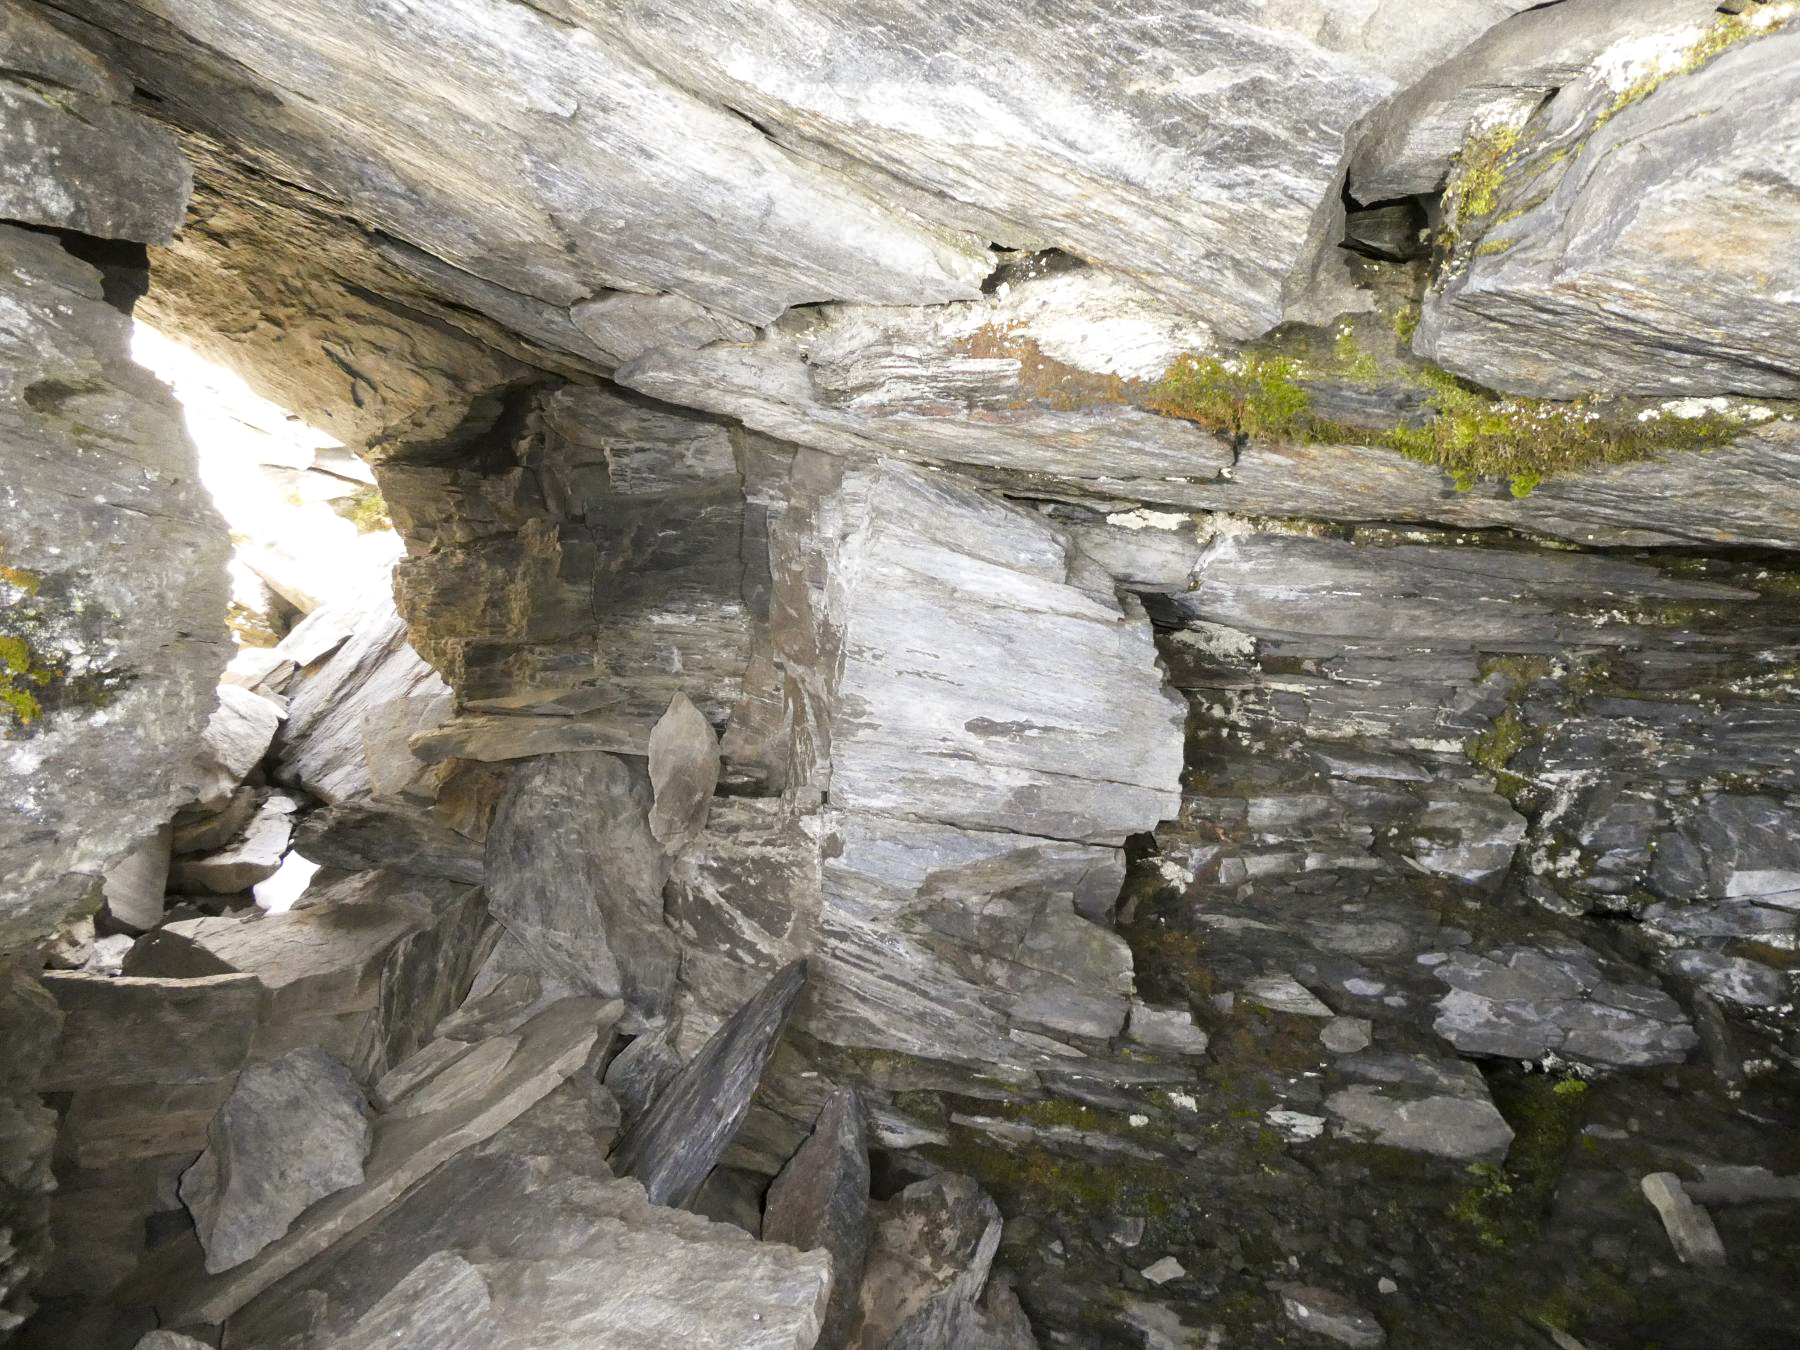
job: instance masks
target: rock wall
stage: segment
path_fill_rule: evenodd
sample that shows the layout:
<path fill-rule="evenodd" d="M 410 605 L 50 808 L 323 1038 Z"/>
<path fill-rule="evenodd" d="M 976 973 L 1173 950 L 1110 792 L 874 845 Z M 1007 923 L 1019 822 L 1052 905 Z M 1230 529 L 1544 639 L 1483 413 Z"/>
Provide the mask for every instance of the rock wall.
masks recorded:
<path fill-rule="evenodd" d="M 66 0 L 6 8 L 0 69 L 0 428 L 14 525 L 0 528 L 0 716 L 18 804 L 1 836 L 0 952 L 31 945 L 148 837 L 99 919 L 20 963 L 6 999 L 6 1307 L 26 1344 L 129 1346 L 154 1324 L 245 1347 L 418 1343 L 961 1346 L 1780 1344 L 1791 1337 L 1795 1133 L 1800 482 L 1792 81 L 1800 11 L 1788 0 L 1133 5 L 651 4 Z M 241 653 L 216 716 L 225 548 L 167 397 L 124 354 L 130 305 L 367 457 L 407 554 L 358 590 L 324 598 L 275 647 Z M 267 914 L 242 889 L 295 863 L 320 870 Z"/>

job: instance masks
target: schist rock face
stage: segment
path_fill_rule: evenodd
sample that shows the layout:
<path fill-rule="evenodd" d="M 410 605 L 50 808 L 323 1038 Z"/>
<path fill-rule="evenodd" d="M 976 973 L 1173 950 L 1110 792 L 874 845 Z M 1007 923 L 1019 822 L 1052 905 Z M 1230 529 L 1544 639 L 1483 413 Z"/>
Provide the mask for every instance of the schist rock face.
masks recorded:
<path fill-rule="evenodd" d="M 1360 0 L 1356 3 L 595 0 L 11 0 L 0 14 L 0 1150 L 0 1338 L 38 1347 L 926 1350 L 1083 1346 L 1788 1344 L 1800 1315 L 1791 1267 L 1800 999 L 1800 0 Z M 254 411 L 224 375 L 184 408 L 130 356 L 134 315 L 274 401 Z"/>

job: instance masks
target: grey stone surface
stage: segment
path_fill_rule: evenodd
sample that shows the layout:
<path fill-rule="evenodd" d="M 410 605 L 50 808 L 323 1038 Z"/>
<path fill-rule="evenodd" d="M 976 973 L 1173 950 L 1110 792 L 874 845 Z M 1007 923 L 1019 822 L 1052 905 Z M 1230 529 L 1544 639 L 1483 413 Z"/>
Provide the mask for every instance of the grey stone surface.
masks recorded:
<path fill-rule="evenodd" d="M 460 1001 L 474 973 L 485 916 L 479 891 L 450 882 L 383 870 L 354 874 L 318 889 L 306 908 L 242 919 L 227 917 L 178 920 L 165 928 L 235 970 L 257 975 L 268 994 L 255 1045 L 255 1058 L 273 1058 L 299 1046 L 321 1046 L 349 1062 L 360 1080 L 372 1081 L 427 1040 L 433 1027 Z"/>
<path fill-rule="evenodd" d="M 1547 156 L 1563 145 L 1570 152 L 1536 181 L 1500 192 L 1495 208 L 1503 216 L 1525 206 L 1523 215 L 1475 231 L 1475 237 L 1508 247 L 1480 248 L 1438 294 L 1428 298 L 1415 349 L 1458 374 L 1507 391 L 1562 398 L 1597 389 L 1618 393 L 1709 396 L 1725 392 L 1789 399 L 1800 393 L 1800 327 L 1782 296 L 1792 283 L 1797 229 L 1792 186 L 1800 135 L 1794 92 L 1800 77 L 1800 30 L 1788 28 L 1737 42 L 1701 66 L 1617 107 L 1619 91 L 1605 74 L 1575 81 L 1558 94 L 1533 132 L 1535 153 Z"/>
<path fill-rule="evenodd" d="M 1780 971 L 1757 961 L 1703 950 L 1689 949 L 1673 953 L 1668 960 L 1670 968 L 1721 1000 L 1744 1007 L 1770 1008 L 1793 1002 L 1795 994 L 1792 981 Z"/>
<path fill-rule="evenodd" d="M 173 830 L 166 824 L 153 833 L 119 864 L 107 872 L 103 885 L 106 912 L 115 922 L 133 931 L 141 932 L 155 927 L 162 918 L 169 871 Z"/>
<path fill-rule="evenodd" d="M 599 748 L 643 755 L 651 731 L 677 692 L 691 698 L 713 724 L 723 724 L 738 696 L 747 656 L 750 599 L 764 584 L 768 563 L 757 555 L 759 513 L 747 504 L 728 430 L 714 420 L 598 387 L 569 387 L 515 401 L 524 411 L 482 434 L 491 447 L 479 472 L 446 461 L 440 446 L 396 447 L 381 467 L 383 490 L 414 551 L 396 572 L 397 596 L 423 652 L 454 687 L 466 713 L 413 742 L 420 757 L 515 758 L 567 749 Z"/>
<path fill-rule="evenodd" d="M 337 1191 L 305 1214 L 301 1222 L 246 1263 L 216 1275 L 195 1269 L 180 1271 L 160 1285 L 152 1296 L 165 1325 L 219 1324 L 261 1292 L 332 1247 L 341 1238 L 371 1220 L 444 1163 L 488 1139 L 558 1087 L 585 1061 L 604 1022 L 617 1017 L 619 1007 L 590 999 L 570 999 L 548 1009 L 522 1031 L 520 1047 L 499 1080 L 479 1098 L 433 1114 L 379 1124 L 358 1185 Z"/>
<path fill-rule="evenodd" d="M 840 1089 L 831 1096 L 815 1123 L 812 1133 L 770 1186 L 764 1204 L 762 1236 L 765 1241 L 785 1243 L 803 1250 L 824 1249 L 831 1257 L 833 1288 L 817 1343 L 819 1350 L 840 1350 L 847 1345 L 850 1324 L 857 1307 L 869 1237 L 870 1211 L 870 1172 L 863 1108 L 854 1089 Z"/>
<path fill-rule="evenodd" d="M 343 1243 L 275 1286 L 232 1318 L 227 1331 L 250 1344 L 291 1343 L 299 1350 L 406 1343 L 503 1348 L 695 1346 L 711 1350 L 779 1350 L 814 1344 L 831 1276 L 826 1256 L 753 1240 L 739 1229 L 648 1203 L 636 1182 L 611 1178 L 592 1146 L 593 1124 L 582 1098 L 570 1083 L 531 1106 L 481 1148 L 465 1150 Z"/>
<path fill-rule="evenodd" d="M 222 684 L 218 686 L 218 705 L 208 722 L 200 743 L 197 765 L 201 777 L 194 801 L 200 807 L 221 810 L 267 753 L 283 718 L 281 711 L 272 701 L 238 685 Z"/>
<path fill-rule="evenodd" d="M 8 1123 L 0 1138 L 0 1210 L 8 1235 L 0 1247 L 0 1336 L 16 1328 L 32 1310 L 32 1289 L 52 1262 L 51 1195 L 57 1184 L 52 1169 L 52 1153 L 58 1137 L 58 1116 L 40 1097 L 39 1081 L 57 1049 L 64 1014 L 33 973 L 11 962 L 0 974 L 0 1109 Z"/>
<path fill-rule="evenodd" d="M 245 1064 L 256 1028 L 263 986 L 254 975 L 244 973 L 179 979 L 98 976 L 77 972 L 47 972 L 42 981 L 63 1012 L 62 1031 L 54 1060 L 41 1081 L 43 1091 L 64 1091 L 147 1083 L 201 1083 L 232 1076 Z"/>
<path fill-rule="evenodd" d="M 682 1061 L 673 1046 L 676 1029 L 673 1023 L 664 1023 L 635 1037 L 610 1062 L 604 1074 L 604 1083 L 619 1101 L 625 1127 L 629 1130 L 645 1116 L 682 1068 Z"/>
<path fill-rule="evenodd" d="M 1516 947 L 1497 949 L 1485 955 L 1458 953 L 1433 970 L 1451 988 L 1438 1002 L 1434 1028 L 1461 1051 L 1529 1059 L 1553 1052 L 1578 1061 L 1609 1067 L 1680 1062 L 1699 1042 L 1678 1003 L 1658 988 L 1617 984 L 1606 978 L 1594 954 L 1575 945 L 1542 948 Z"/>
<path fill-rule="evenodd" d="M 1286 1285 L 1280 1291 L 1283 1312 L 1290 1323 L 1317 1336 L 1364 1350 L 1386 1344 L 1386 1336 L 1380 1325 L 1367 1311 L 1339 1292 L 1308 1285 Z"/>
<path fill-rule="evenodd" d="M 406 624 L 395 610 L 390 577 L 378 571 L 358 589 L 308 617 L 321 622 L 306 634 L 300 624 L 284 641 L 303 649 L 314 631 L 345 631 L 347 638 L 306 663 L 288 688 L 291 709 L 277 746 L 278 774 L 329 804 L 370 797 L 376 788 L 364 742 L 367 719 L 403 700 L 435 709 L 449 693 L 444 683 L 408 644 Z"/>
<path fill-rule="evenodd" d="M 1191 1012 L 1183 1009 L 1158 1008 L 1133 999 L 1126 1029 L 1128 1038 L 1148 1048 L 1190 1055 L 1204 1054 L 1208 1045 L 1208 1035 L 1195 1025 Z"/>
<path fill-rule="evenodd" d="M 1367 1140 L 1384 1146 L 1458 1160 L 1494 1163 L 1505 1158 L 1514 1134 L 1493 1103 L 1478 1071 L 1460 1061 L 1368 1052 L 1346 1056 L 1334 1065 L 1334 1080 L 1342 1083 L 1323 1103 L 1337 1133 L 1347 1138 Z"/>
<path fill-rule="evenodd" d="M 653 1017 L 667 1009 L 676 972 L 677 945 L 662 923 L 662 887 L 668 871 L 663 850 L 650 831 L 651 785 L 643 763 L 600 753 L 570 752 L 523 762 L 514 771 L 487 840 L 487 898 L 494 915 L 548 973 L 584 991 L 608 997 L 624 997 L 636 1017 Z"/>
<path fill-rule="evenodd" d="M 207 1147 L 181 1180 L 181 1198 L 194 1217 L 209 1274 L 242 1264 L 289 1230 L 291 1223 L 314 1202 L 363 1180 L 363 1161 L 370 1147 L 371 1131 L 363 1097 L 343 1064 L 323 1051 L 302 1048 L 244 1071 L 209 1128 Z"/>
<path fill-rule="evenodd" d="M 872 1350 L 924 1350 L 927 1346 L 968 1345 L 990 1350 L 1031 1350 L 1037 1343 L 1008 1290 L 987 1280 L 1001 1238 L 1002 1220 L 994 1204 L 969 1177 L 947 1173 L 908 1186 L 894 1198 L 875 1207 L 864 1280 L 851 1343 Z"/>
<path fill-rule="evenodd" d="M 702 714 L 685 695 L 676 694 L 650 734 L 648 746 L 648 766 L 654 797 L 649 816 L 650 831 L 671 856 L 692 845 L 703 831 L 719 774 L 719 748 L 717 736 Z"/>
<path fill-rule="evenodd" d="M 28 9 L 10 5 L 0 17 L 0 42 L 7 52 L 6 71 L 0 85 L 0 218 L 27 224 L 78 231 L 90 236 L 166 244 L 182 222 L 192 181 L 189 166 L 169 136 L 130 109 L 132 89 L 127 79 Z"/>
<path fill-rule="evenodd" d="M 416 808 L 387 806 L 370 802 L 346 802 L 307 813 L 294 833 L 294 848 L 305 857 L 324 866 L 353 870 L 390 867 L 400 871 L 477 885 L 485 878 L 484 846 Z"/>
<path fill-rule="evenodd" d="M 274 874 L 286 853 L 293 830 L 294 800 L 276 793 L 265 800 L 242 832 L 217 852 L 186 855 L 176 860 L 170 869 L 170 884 L 179 891 L 227 894 L 244 891 Z"/>
<path fill-rule="evenodd" d="M 1057 475 L 1076 480 L 1210 478 L 1230 461 L 1230 447 L 1191 424 L 1150 413 L 1119 399 L 1122 381 L 1158 380 L 1181 353 L 1208 345 L 1205 327 L 1117 276 L 1088 269 L 1014 279 L 1002 294 L 936 309 L 839 307 L 798 312 L 769 329 L 755 344 L 653 350 L 618 370 L 618 381 L 661 399 L 739 418 L 760 432 L 828 450 Z"/>
<path fill-rule="evenodd" d="M 1644 1195 L 1655 1208 L 1676 1253 L 1688 1265 L 1721 1266 L 1727 1264 L 1727 1253 L 1710 1216 L 1687 1195 L 1681 1179 L 1671 1171 L 1645 1174 L 1640 1183 Z"/>
<path fill-rule="evenodd" d="M 191 796 L 196 782 L 187 757 L 215 703 L 214 685 L 225 660 L 225 529 L 197 481 L 195 454 L 169 391 L 128 360 L 129 320 L 103 300 L 101 274 L 63 251 L 50 235 L 0 226 L 0 268 L 10 317 L 0 342 L 0 454 L 7 466 L 3 636 L 21 645 L 29 671 L 13 673 L 29 723 L 9 705 L 1 770 L 12 809 L 0 824 L 0 869 L 8 877 L 7 898 L 0 906 L 0 950 L 15 951 L 50 932 L 99 879 Z"/>
<path fill-rule="evenodd" d="M 614 1169 L 643 1183 L 651 1202 L 679 1207 L 689 1201 L 728 1147 L 746 1111 L 806 979 L 806 963 L 797 961 L 779 971 L 755 997 L 741 1007 L 658 1094 L 644 1115 L 626 1130 L 613 1156 Z"/>
<path fill-rule="evenodd" d="M 1351 158 L 1346 186 L 1357 200 L 1371 203 L 1442 191 L 1454 160 L 1472 130 L 1490 122 L 1522 121 L 1541 101 L 1575 79 L 1610 47 L 1628 42 L 1653 43 L 1662 32 L 1674 39 L 1713 18 L 1717 8 L 1699 0 L 1567 0 L 1552 7 L 1535 7 L 1496 24 L 1461 51 L 1440 63 L 1386 104 L 1370 123 Z"/>

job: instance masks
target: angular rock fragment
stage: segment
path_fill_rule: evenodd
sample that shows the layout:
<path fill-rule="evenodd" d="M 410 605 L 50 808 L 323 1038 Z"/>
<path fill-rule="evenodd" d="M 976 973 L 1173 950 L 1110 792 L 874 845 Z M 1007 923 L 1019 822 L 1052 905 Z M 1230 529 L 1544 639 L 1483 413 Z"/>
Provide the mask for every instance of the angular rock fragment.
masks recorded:
<path fill-rule="evenodd" d="M 106 911 L 115 922 L 135 932 L 141 932 L 155 927 L 163 915 L 173 834 L 171 827 L 166 825 L 154 833 L 122 862 L 108 872 L 104 882 Z"/>
<path fill-rule="evenodd" d="M 174 854 L 207 853 L 221 848 L 246 827 L 256 812 L 261 797 L 257 788 L 247 785 L 235 789 L 216 809 L 197 803 L 184 808 L 173 818 L 171 848 Z"/>
<path fill-rule="evenodd" d="M 868 1241 L 870 1174 L 862 1106 L 854 1089 L 841 1089 L 833 1094 L 816 1120 L 812 1133 L 770 1186 L 764 1202 L 762 1236 L 765 1241 L 786 1243 L 805 1251 L 823 1247 L 831 1256 L 834 1287 L 817 1344 L 820 1350 L 840 1350 L 848 1344 L 849 1325 L 858 1305 Z"/>
<path fill-rule="evenodd" d="M 256 1058 L 274 1058 L 297 1046 L 320 1046 L 343 1058 L 365 1082 L 409 1055 L 460 999 L 471 977 L 485 917 L 479 892 L 450 882 L 386 871 L 359 873 L 320 889 L 306 908 L 245 919 L 223 917 L 176 921 L 165 928 L 235 970 L 257 974 L 269 998 L 256 1039 Z"/>
<path fill-rule="evenodd" d="M 434 669 L 425 663 L 408 643 L 406 625 L 394 608 L 391 578 L 380 570 L 357 589 L 320 609 L 285 639 L 299 646 L 309 638 L 301 631 L 318 620 L 320 630 L 331 636 L 346 630 L 349 638 L 308 661 L 289 688 L 290 712 L 279 746 L 280 774 L 329 804 L 371 796 L 375 786 L 365 748 L 364 727 L 369 716 L 403 701 L 431 709 L 440 708 L 449 691 Z"/>
<path fill-rule="evenodd" d="M 1370 1350 L 1385 1344 L 1385 1332 L 1374 1318 L 1345 1295 L 1315 1286 L 1289 1285 L 1280 1290 L 1284 1314 L 1292 1324 L 1321 1337 L 1362 1350 Z"/>
<path fill-rule="evenodd" d="M 195 799 L 203 808 L 220 809 L 266 754 L 283 718 L 275 703 L 235 684 L 218 685 L 218 706 L 207 725 L 198 759 L 199 769 L 204 776 Z"/>
<path fill-rule="evenodd" d="M 1644 1195 L 1656 1209 L 1677 1255 L 1686 1265 L 1723 1266 L 1727 1263 L 1727 1254 L 1710 1216 L 1688 1196 L 1679 1177 L 1670 1171 L 1645 1174 L 1640 1183 Z"/>
<path fill-rule="evenodd" d="M 1459 952 L 1433 970 L 1452 989 L 1438 1001 L 1434 1029 L 1463 1052 L 1532 1059 L 1552 1051 L 1579 1061 L 1610 1067 L 1680 1062 L 1699 1041 L 1677 1002 L 1658 989 L 1617 984 L 1607 979 L 1593 953 L 1569 943 L 1555 948 L 1508 947 L 1482 955 Z"/>
<path fill-rule="evenodd" d="M 204 892 L 225 895 L 241 892 L 274 875 L 286 853 L 293 829 L 294 800 L 280 793 L 267 798 L 241 833 L 218 852 L 183 856 L 170 866 L 170 884 L 184 892 Z"/>
<path fill-rule="evenodd" d="M 196 1271 L 155 1291 L 155 1301 L 166 1325 L 219 1324 L 270 1285 L 298 1269 L 391 1205 L 406 1191 L 459 1153 L 488 1139 L 557 1088 L 584 1063 L 601 1029 L 617 1019 L 619 1004 L 571 998 L 547 1010 L 521 1031 L 520 1046 L 502 1074 L 481 1096 L 434 1113 L 410 1118 L 378 1121 L 361 1183 L 336 1192 L 309 1210 L 296 1225 L 251 1260 L 216 1275 Z"/>
<path fill-rule="evenodd" d="M 481 1148 L 464 1151 L 339 1245 L 269 1290 L 231 1319 L 228 1333 L 251 1345 L 280 1344 L 303 1350 L 389 1347 L 397 1343 L 506 1350 L 575 1346 L 622 1350 L 652 1345 L 717 1350 L 782 1350 L 814 1344 L 831 1276 L 827 1256 L 754 1241 L 739 1229 L 648 1203 L 636 1182 L 613 1179 L 592 1147 L 592 1122 L 571 1083 L 533 1104 Z"/>
<path fill-rule="evenodd" d="M 625 1128 L 629 1131 L 646 1115 L 682 1068 L 682 1062 L 673 1045 L 678 1027 L 673 1023 L 665 1023 L 633 1038 L 612 1060 L 605 1071 L 604 1084 L 619 1100 Z"/>
<path fill-rule="evenodd" d="M 390 867 L 398 871 L 478 885 L 485 875 L 483 846 L 441 823 L 436 817 L 411 807 L 392 808 L 373 803 L 345 802 L 309 813 L 300 822 L 294 836 L 294 848 L 309 859 L 325 866 L 349 870 Z"/>
<path fill-rule="evenodd" d="M 682 1206 L 696 1193 L 735 1135 L 806 978 L 806 962 L 795 962 L 780 970 L 759 993 L 732 1016 L 656 1098 L 647 1112 L 623 1136 L 612 1160 L 616 1171 L 641 1181 L 652 1203 Z"/>
<path fill-rule="evenodd" d="M 1795 993 L 1793 982 L 1780 971 L 1759 962 L 1702 950 L 1690 949 L 1674 953 L 1669 959 L 1670 968 L 1691 980 L 1717 998 L 1736 1005 L 1754 1008 L 1772 1008 L 1794 1001 Z"/>
<path fill-rule="evenodd" d="M 1009 1289 L 987 1280 L 1001 1238 L 1002 1220 L 994 1204 L 969 1177 L 947 1173 L 914 1184 L 875 1209 L 866 1267 L 851 1343 L 867 1350 L 903 1350 L 907 1347 L 969 1345 L 1000 1350 L 1035 1350 L 1035 1340 Z"/>
<path fill-rule="evenodd" d="M 651 832 L 670 855 L 679 854 L 694 843 L 704 830 L 714 788 L 719 776 L 719 744 L 711 725 L 687 697 L 678 693 L 650 734 L 647 761 L 655 800 L 648 817 Z"/>
<path fill-rule="evenodd" d="M 1210 1040 L 1206 1033 L 1195 1026 L 1191 1012 L 1185 1010 L 1158 1008 L 1133 1000 L 1127 1030 L 1128 1038 L 1149 1048 L 1193 1055 L 1204 1054 Z"/>
<path fill-rule="evenodd" d="M 650 831 L 651 787 L 643 767 L 607 754 L 570 752 L 529 761 L 518 766 L 498 807 L 486 844 L 487 897 L 493 914 L 548 973 L 582 990 L 608 997 L 622 996 L 638 1016 L 654 1017 L 666 1009 L 675 976 L 677 943 L 662 921 L 662 888 L 667 875 L 666 855 Z"/>
<path fill-rule="evenodd" d="M 1337 1132 L 1346 1137 L 1455 1160 L 1497 1162 L 1506 1157 L 1514 1132 L 1497 1110 L 1478 1071 L 1464 1062 L 1366 1051 L 1341 1058 L 1332 1069 L 1335 1080 L 1348 1082 L 1328 1095 L 1324 1104 Z"/>
<path fill-rule="evenodd" d="M 195 1218 L 208 1273 L 218 1273 L 245 1262 L 287 1231 L 292 1221 L 317 1200 L 360 1182 L 372 1135 L 363 1097 L 343 1064 L 321 1050 L 300 1049 L 245 1071 L 208 1129 L 208 1146 L 181 1181 L 181 1197 Z"/>

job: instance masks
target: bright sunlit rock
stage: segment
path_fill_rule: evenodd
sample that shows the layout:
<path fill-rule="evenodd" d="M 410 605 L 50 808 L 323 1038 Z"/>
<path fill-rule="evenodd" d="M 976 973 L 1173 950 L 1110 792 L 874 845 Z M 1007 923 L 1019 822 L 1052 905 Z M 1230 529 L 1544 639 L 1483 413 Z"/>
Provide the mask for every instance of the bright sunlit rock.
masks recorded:
<path fill-rule="evenodd" d="M 384 515 L 371 471 L 337 440 L 254 393 L 238 375 L 208 361 L 140 322 L 134 325 L 133 358 L 172 386 L 199 452 L 201 478 L 231 530 L 235 551 L 232 565 L 233 631 L 239 642 L 258 646 L 274 640 L 254 617 L 267 613 L 273 602 L 266 590 L 294 609 L 306 614 L 398 557 L 404 549 Z M 358 521 L 345 517 L 333 505 L 347 509 Z"/>

